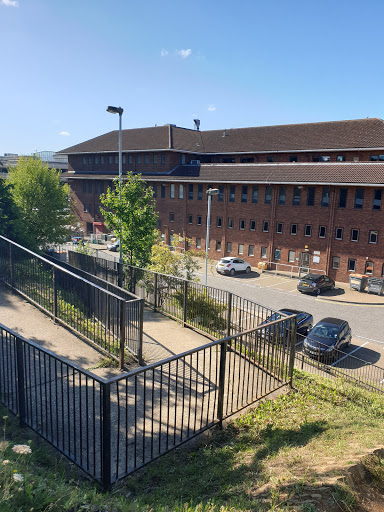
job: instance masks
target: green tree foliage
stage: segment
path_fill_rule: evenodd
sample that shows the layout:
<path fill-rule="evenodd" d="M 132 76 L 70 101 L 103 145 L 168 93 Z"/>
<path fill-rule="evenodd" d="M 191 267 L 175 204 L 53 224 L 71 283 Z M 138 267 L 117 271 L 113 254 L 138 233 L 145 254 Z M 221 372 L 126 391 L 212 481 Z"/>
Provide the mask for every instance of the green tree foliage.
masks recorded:
<path fill-rule="evenodd" d="M 4 180 L 0 178 L 0 234 L 14 241 L 19 241 L 20 225 L 21 213 L 13 198 L 11 191 L 11 186 Z"/>
<path fill-rule="evenodd" d="M 106 193 L 100 196 L 101 202 L 104 208 L 100 208 L 104 216 L 105 222 L 109 229 L 113 230 L 120 240 L 124 262 L 133 265 L 145 267 L 150 259 L 151 249 L 158 236 L 157 226 L 158 218 L 153 197 L 153 189 L 147 186 L 141 175 L 135 175 L 129 173 L 124 178 L 124 183 L 120 186 L 118 178 L 114 180 L 115 188 L 108 188 Z"/>
<path fill-rule="evenodd" d="M 9 181 L 12 196 L 22 215 L 22 228 L 20 236 L 22 244 L 34 250 L 45 249 L 50 243 L 62 243 L 67 236 L 68 226 L 73 219 L 69 207 L 69 187 L 61 181 L 59 172 L 53 169 L 39 159 L 30 157 L 21 157 L 16 166 L 9 169 Z"/>
<path fill-rule="evenodd" d="M 198 281 L 195 272 L 199 269 L 199 264 L 195 256 L 196 256 L 194 250 L 186 251 L 180 250 L 180 245 L 188 243 L 191 247 L 193 243 L 191 239 L 185 238 L 185 239 L 178 235 L 173 235 L 171 247 L 166 245 L 158 239 L 157 243 L 152 247 L 151 260 L 148 268 L 153 271 L 186 279 L 190 281 Z"/>

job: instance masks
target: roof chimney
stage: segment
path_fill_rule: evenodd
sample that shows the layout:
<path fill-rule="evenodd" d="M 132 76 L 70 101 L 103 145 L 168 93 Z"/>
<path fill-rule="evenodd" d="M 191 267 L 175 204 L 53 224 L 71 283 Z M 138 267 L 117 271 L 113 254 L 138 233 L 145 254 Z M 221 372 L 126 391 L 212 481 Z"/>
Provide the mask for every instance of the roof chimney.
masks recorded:
<path fill-rule="evenodd" d="M 200 120 L 198 119 L 194 119 L 195 128 L 198 132 L 199 130 L 200 124 Z"/>

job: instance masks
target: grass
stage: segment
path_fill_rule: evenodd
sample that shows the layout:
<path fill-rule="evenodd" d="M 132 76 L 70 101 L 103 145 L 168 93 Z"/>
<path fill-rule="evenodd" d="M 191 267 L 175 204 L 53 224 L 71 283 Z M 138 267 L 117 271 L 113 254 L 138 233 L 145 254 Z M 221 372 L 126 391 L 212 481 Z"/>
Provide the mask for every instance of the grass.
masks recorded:
<path fill-rule="evenodd" d="M 0 464 L 0 497 L 3 511 L 67 511 L 166 512 L 234 512 L 243 511 L 266 512 L 306 512 L 343 510 L 350 512 L 356 508 L 356 495 L 336 480 L 342 475 L 342 470 L 383 444 L 384 396 L 360 389 L 342 381 L 337 382 L 295 371 L 295 390 L 282 395 L 273 401 L 266 401 L 228 424 L 223 431 L 214 431 L 201 441 L 173 452 L 116 485 L 108 495 L 103 494 L 96 485 L 88 481 L 77 470 L 28 430 L 20 430 L 14 420 L 7 419 L 3 438 L 8 444 L 5 450 L 0 451 L 0 458 L 11 460 L 9 464 Z M 27 444 L 29 438 L 32 452 L 23 459 L 12 452 L 12 444 L 17 443 Z M 382 475 L 382 459 L 370 461 L 371 473 Z M 26 478 L 22 484 L 13 481 L 11 470 L 15 469 Z M 12 490 L 4 497 L 8 485 Z"/>

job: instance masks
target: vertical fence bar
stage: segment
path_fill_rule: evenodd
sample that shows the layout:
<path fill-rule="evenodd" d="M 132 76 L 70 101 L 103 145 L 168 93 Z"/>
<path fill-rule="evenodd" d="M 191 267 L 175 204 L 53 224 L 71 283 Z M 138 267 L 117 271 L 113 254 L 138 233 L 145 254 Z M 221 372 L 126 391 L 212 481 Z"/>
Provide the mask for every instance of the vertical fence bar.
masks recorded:
<path fill-rule="evenodd" d="M 122 300 L 120 300 L 120 317 L 119 336 L 120 340 L 119 347 L 119 366 L 122 371 L 124 369 L 124 365 L 125 339 L 125 333 L 126 305 L 126 301 Z"/>
<path fill-rule="evenodd" d="M 187 325 L 187 311 L 188 303 L 187 305 L 188 287 L 188 282 L 186 279 L 183 284 L 183 327 L 185 328 Z"/>
<path fill-rule="evenodd" d="M 158 282 L 158 275 L 156 272 L 154 275 L 154 302 L 153 307 L 155 313 L 157 310 L 157 300 Z"/>
<path fill-rule="evenodd" d="M 14 288 L 14 254 L 13 247 L 11 243 L 9 243 L 9 266 L 10 280 L 10 284 L 13 291 Z"/>
<path fill-rule="evenodd" d="M 139 306 L 139 316 L 138 314 L 139 319 L 138 334 L 138 354 L 137 354 L 139 365 L 144 365 L 143 356 L 143 327 L 144 305 L 144 299 L 140 299 Z"/>
<path fill-rule="evenodd" d="M 232 293 L 229 292 L 228 295 L 228 300 L 227 319 L 227 336 L 228 338 L 231 334 L 231 330 L 232 304 Z"/>
<path fill-rule="evenodd" d="M 289 376 L 288 374 L 290 388 L 293 388 L 293 375 L 295 355 L 296 345 L 296 340 L 297 334 L 296 336 L 297 328 L 297 318 L 295 315 L 295 317 L 291 319 L 290 324 L 291 322 L 290 331 L 290 336 L 291 336 L 289 345 L 290 349 L 289 370 Z"/>
<path fill-rule="evenodd" d="M 108 490 L 111 485 L 111 414 L 110 391 L 110 383 L 104 383 L 101 385 L 102 393 L 102 472 L 101 479 L 104 490 Z"/>
<path fill-rule="evenodd" d="M 220 352 L 219 375 L 218 398 L 217 412 L 219 423 L 219 428 L 222 429 L 223 414 L 224 400 L 225 378 L 226 368 L 226 362 L 227 342 L 223 341 L 225 342 L 220 343 Z"/>
<path fill-rule="evenodd" d="M 23 426 L 25 422 L 26 414 L 26 398 L 25 393 L 24 370 L 24 362 L 23 343 L 21 339 L 17 336 L 15 337 L 16 347 L 16 354 L 17 376 L 18 404 L 19 406 L 19 417 L 20 425 Z"/>
<path fill-rule="evenodd" d="M 58 322 L 57 321 L 58 306 L 57 297 L 57 271 L 55 267 L 53 267 L 52 271 L 53 291 L 53 309 L 54 323 Z"/>

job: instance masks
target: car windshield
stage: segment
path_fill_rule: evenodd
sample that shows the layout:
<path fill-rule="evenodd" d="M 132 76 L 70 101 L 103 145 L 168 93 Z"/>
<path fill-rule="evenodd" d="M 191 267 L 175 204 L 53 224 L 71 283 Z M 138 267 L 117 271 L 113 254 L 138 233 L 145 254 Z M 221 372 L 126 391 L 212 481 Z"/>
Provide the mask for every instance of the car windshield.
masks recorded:
<path fill-rule="evenodd" d="M 324 324 L 320 324 L 322 325 L 317 325 L 312 329 L 311 333 L 311 337 L 315 336 L 327 339 L 337 339 L 339 331 L 339 329 L 335 326 Z"/>

